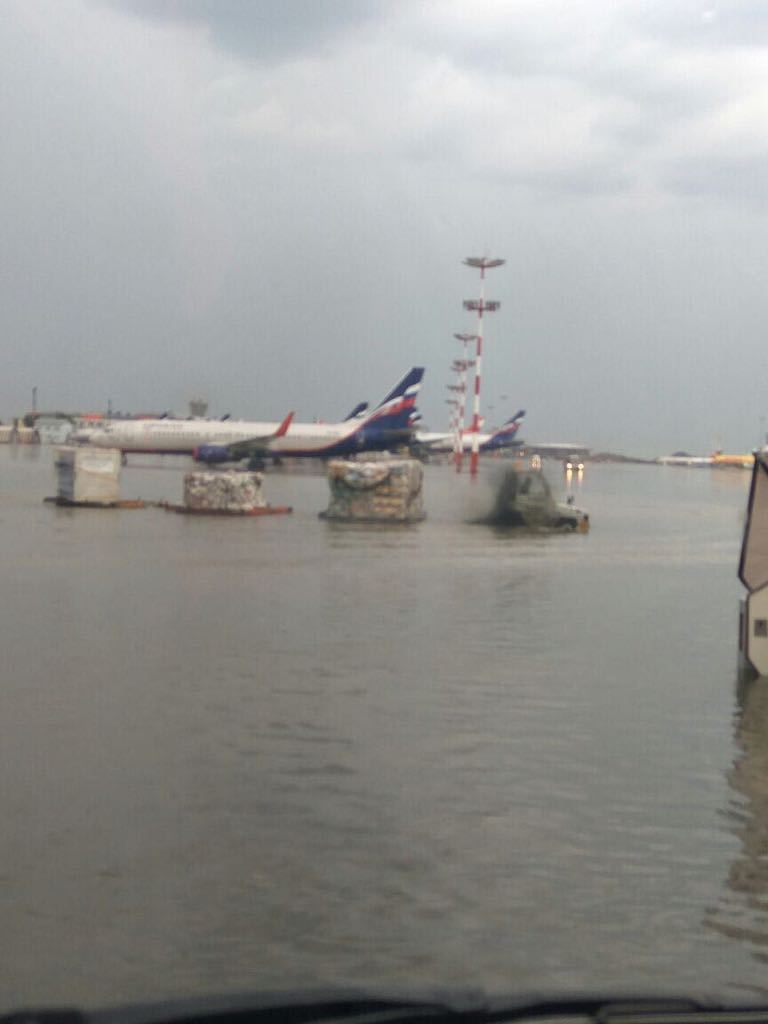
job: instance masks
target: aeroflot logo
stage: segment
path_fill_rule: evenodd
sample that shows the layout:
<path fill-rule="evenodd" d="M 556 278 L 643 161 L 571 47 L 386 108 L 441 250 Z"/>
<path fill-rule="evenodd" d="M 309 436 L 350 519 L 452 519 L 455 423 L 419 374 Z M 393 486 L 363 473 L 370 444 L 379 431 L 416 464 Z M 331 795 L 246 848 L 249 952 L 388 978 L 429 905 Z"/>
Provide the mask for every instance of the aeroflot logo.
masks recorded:
<path fill-rule="evenodd" d="M 375 413 L 371 420 L 389 416 L 397 416 L 413 408 L 415 404 L 415 396 L 394 400 L 392 404 L 384 407 Z"/>

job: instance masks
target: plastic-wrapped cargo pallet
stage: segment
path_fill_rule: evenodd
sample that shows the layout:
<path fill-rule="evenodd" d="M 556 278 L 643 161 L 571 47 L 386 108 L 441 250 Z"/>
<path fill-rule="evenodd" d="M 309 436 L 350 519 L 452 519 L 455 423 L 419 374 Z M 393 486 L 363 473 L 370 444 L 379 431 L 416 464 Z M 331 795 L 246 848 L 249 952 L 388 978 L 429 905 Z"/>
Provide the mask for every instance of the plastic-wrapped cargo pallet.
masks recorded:
<path fill-rule="evenodd" d="M 57 449 L 55 463 L 58 481 L 57 498 L 63 503 L 109 506 L 117 504 L 119 500 L 121 463 L 121 451 L 114 449 L 99 449 L 83 447 L 63 447 Z"/>
<path fill-rule="evenodd" d="M 184 506 L 191 511 L 231 512 L 246 512 L 267 506 L 261 488 L 263 477 L 261 473 L 230 471 L 189 472 L 184 478 Z"/>
<path fill-rule="evenodd" d="M 320 515 L 328 519 L 353 521 L 416 522 L 425 518 L 422 496 L 423 468 L 416 460 L 395 460 L 386 462 L 362 462 L 332 461 L 328 468 L 328 478 L 331 494 L 329 508 Z"/>

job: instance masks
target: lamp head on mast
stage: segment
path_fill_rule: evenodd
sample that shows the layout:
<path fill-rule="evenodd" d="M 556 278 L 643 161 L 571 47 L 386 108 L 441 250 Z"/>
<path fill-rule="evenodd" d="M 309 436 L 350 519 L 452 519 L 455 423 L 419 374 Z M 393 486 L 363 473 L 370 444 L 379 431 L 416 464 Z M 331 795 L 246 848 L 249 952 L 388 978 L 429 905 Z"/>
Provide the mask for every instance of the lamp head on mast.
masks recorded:
<path fill-rule="evenodd" d="M 474 268 L 479 269 L 483 272 L 488 269 L 496 268 L 507 262 L 503 259 L 493 259 L 486 257 L 468 257 L 463 261 L 465 265 Z"/>

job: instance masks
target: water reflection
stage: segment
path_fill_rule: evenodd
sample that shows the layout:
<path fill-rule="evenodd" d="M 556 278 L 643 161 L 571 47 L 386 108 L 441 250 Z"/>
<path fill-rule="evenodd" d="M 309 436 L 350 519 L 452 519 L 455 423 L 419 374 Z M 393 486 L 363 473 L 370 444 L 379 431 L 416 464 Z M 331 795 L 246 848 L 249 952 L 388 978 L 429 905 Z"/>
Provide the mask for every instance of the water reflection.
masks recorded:
<path fill-rule="evenodd" d="M 50 448 L 42 446 L 41 444 L 13 443 L 6 446 L 10 456 L 13 461 L 39 462 L 43 451 L 49 456 Z"/>
<path fill-rule="evenodd" d="M 580 468 L 571 466 L 567 463 L 564 470 L 564 474 L 565 488 L 570 496 L 583 491 L 584 473 L 584 467 L 580 463 Z"/>
<path fill-rule="evenodd" d="M 741 850 L 733 862 L 727 878 L 728 892 L 719 906 L 708 911 L 705 920 L 708 925 L 725 936 L 750 944 L 755 959 L 768 964 L 768 679 L 740 679 L 737 686 L 737 701 L 735 738 L 739 753 L 727 776 L 732 792 L 726 813 L 730 830 L 741 842 Z"/>

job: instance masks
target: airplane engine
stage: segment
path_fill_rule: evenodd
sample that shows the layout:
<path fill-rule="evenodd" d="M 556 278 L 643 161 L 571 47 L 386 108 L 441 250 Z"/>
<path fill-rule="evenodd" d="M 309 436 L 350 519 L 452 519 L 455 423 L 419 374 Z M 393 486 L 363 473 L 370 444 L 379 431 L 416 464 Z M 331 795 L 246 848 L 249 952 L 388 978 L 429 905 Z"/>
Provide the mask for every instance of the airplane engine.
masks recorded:
<path fill-rule="evenodd" d="M 195 461 L 208 464 L 228 462 L 226 461 L 232 461 L 232 457 L 227 446 L 214 444 L 204 444 L 194 449 L 193 453 L 193 457 Z"/>

